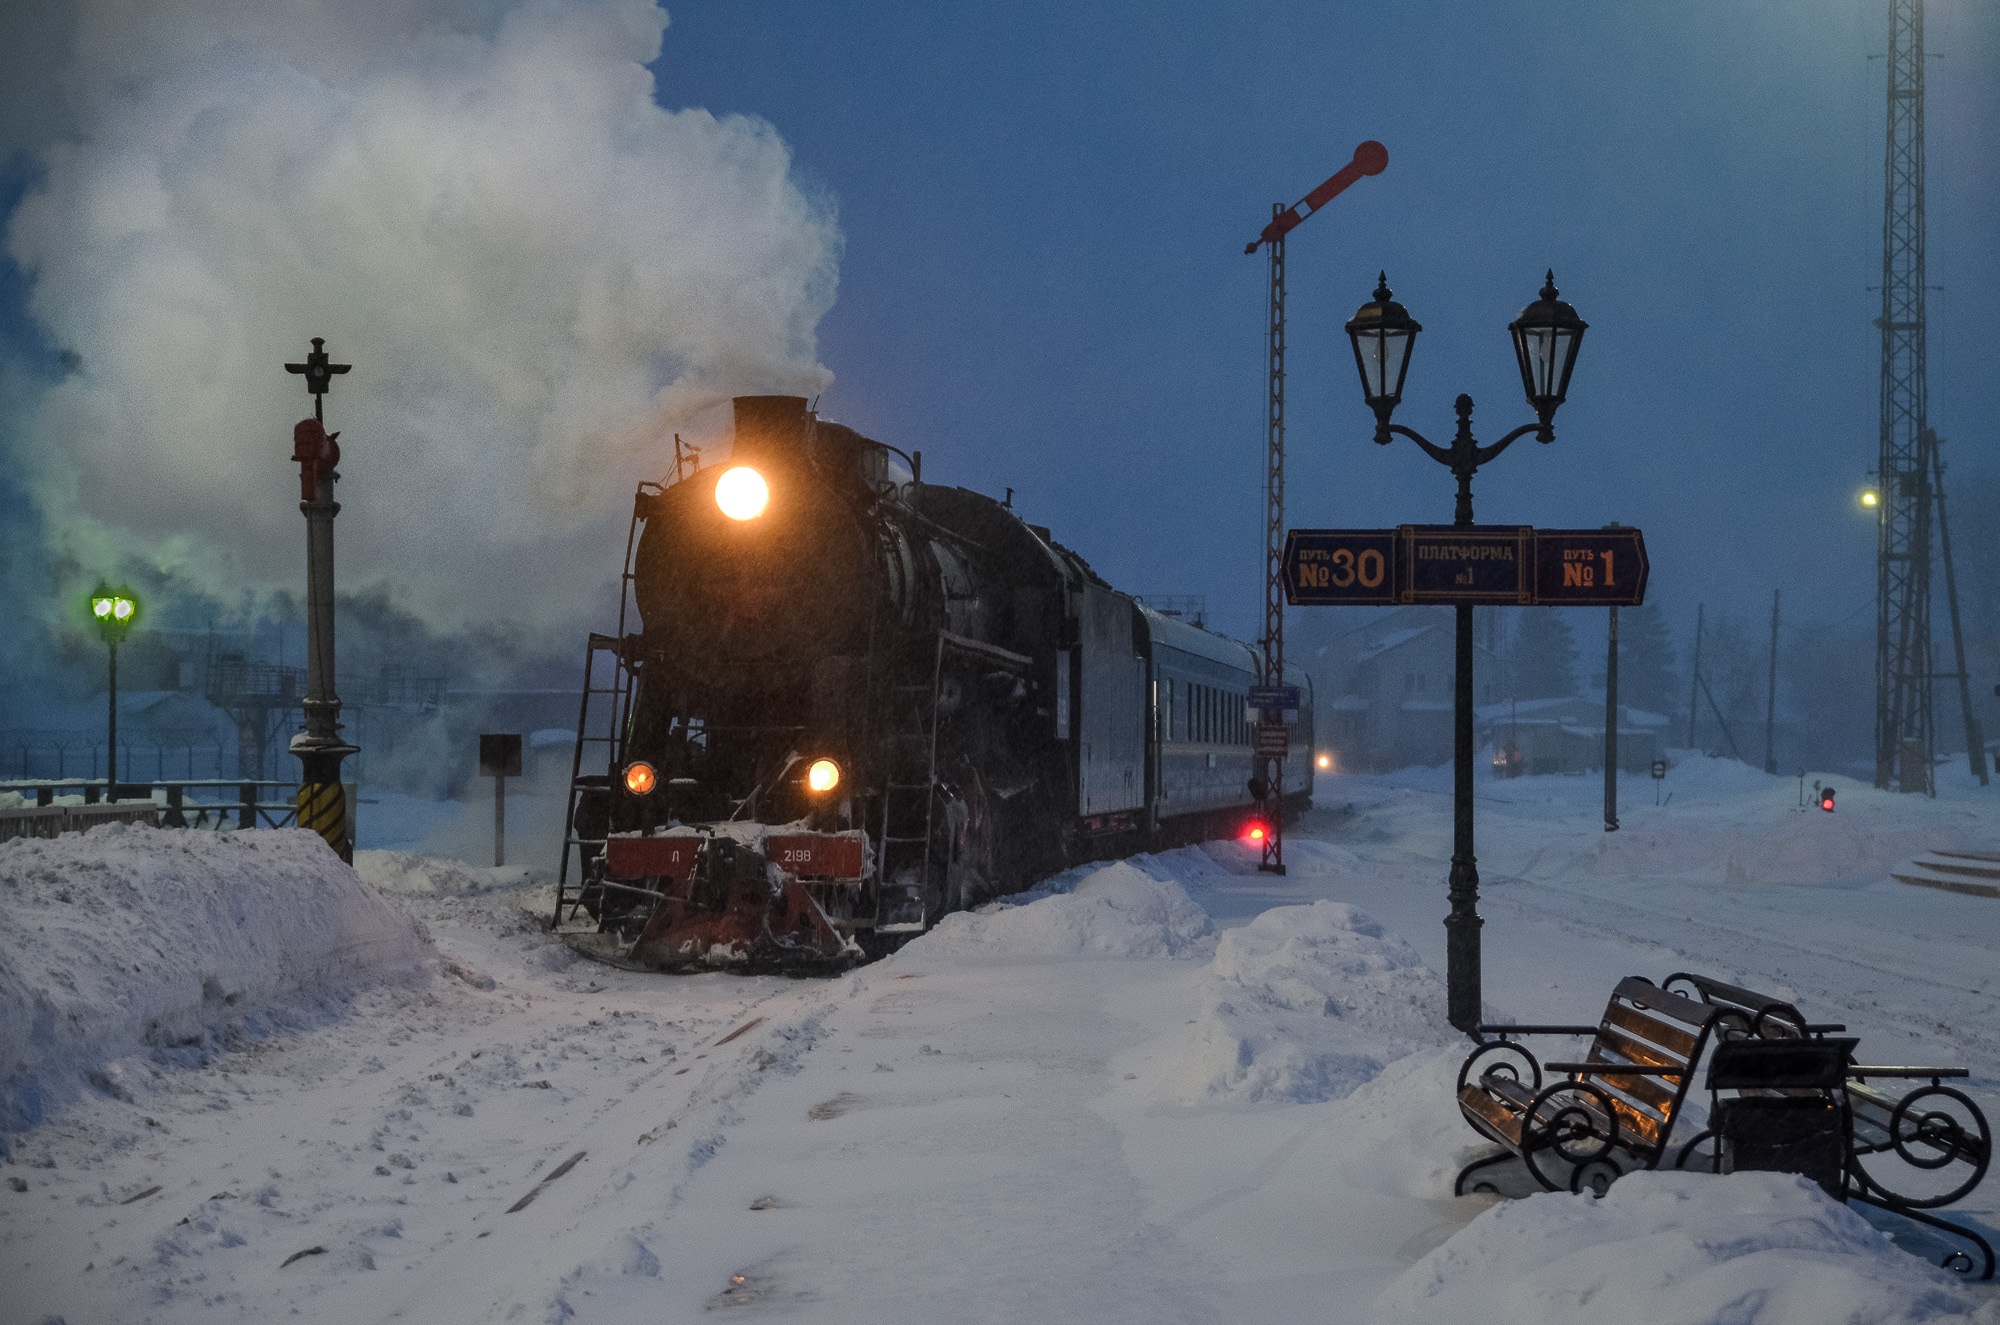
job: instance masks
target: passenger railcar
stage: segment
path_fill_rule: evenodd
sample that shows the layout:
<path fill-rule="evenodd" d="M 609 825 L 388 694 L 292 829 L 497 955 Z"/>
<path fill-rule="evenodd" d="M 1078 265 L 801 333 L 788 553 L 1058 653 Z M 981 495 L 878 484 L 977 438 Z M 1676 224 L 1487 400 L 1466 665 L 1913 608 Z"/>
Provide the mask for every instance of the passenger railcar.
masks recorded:
<path fill-rule="evenodd" d="M 556 916 L 574 944 L 596 955 L 664 969 L 707 965 L 828 967 L 887 949 L 948 913 L 1027 886 L 1070 863 L 1239 832 L 1257 810 L 1248 690 L 1260 676 L 1250 647 L 1150 609 L 1105 583 L 1076 553 L 989 496 L 921 481 L 921 460 L 815 416 L 800 397 L 737 398 L 732 459 L 665 485 L 642 484 L 635 506 L 618 635 L 591 637 Z M 1288 675 L 1306 697 L 1291 735 L 1284 809 L 1296 815 L 1312 791 L 1310 682 Z"/>

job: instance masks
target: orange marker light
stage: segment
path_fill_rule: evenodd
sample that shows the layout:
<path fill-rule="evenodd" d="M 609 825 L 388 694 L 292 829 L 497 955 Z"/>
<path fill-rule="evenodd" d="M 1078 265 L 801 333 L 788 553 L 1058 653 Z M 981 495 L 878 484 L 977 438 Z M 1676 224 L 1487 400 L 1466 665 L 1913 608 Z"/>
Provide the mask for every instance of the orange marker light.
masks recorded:
<path fill-rule="evenodd" d="M 837 788 L 841 779 L 841 772 L 837 763 L 830 759 L 823 758 L 814 761 L 808 768 L 806 775 L 806 782 L 810 791 L 823 794 Z"/>
<path fill-rule="evenodd" d="M 635 761 L 625 769 L 623 778 L 626 789 L 633 795 L 644 795 L 650 793 L 657 784 L 657 775 L 653 766 L 644 761 Z"/>

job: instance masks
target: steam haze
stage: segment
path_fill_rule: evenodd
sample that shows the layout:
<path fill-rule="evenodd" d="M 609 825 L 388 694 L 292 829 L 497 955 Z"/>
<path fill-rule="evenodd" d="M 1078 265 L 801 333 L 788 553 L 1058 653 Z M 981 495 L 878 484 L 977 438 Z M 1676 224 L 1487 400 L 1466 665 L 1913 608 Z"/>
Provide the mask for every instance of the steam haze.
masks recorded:
<path fill-rule="evenodd" d="M 817 391 L 831 376 L 817 364 L 815 328 L 834 295 L 839 238 L 830 203 L 799 187 L 785 142 L 762 119 L 659 107 L 651 74 L 668 16 L 646 0 L 558 0 L 519 4 L 84 3 L 8 19 L 5 130 L 38 172 L 7 230 L 8 250 L 30 280 L 29 313 L 66 368 L 57 381 L 12 381 L 0 430 L 60 562 L 146 564 L 222 599 L 302 579 L 303 545 L 289 427 L 311 409 L 301 379 L 282 372 L 318 335 L 354 372 L 334 380 L 326 415 L 344 450 L 339 556 L 343 586 L 382 585 L 434 623 L 530 622 L 573 631 L 612 580 L 633 481 L 667 469 L 673 432 L 716 427 L 720 403 L 739 391 Z"/>

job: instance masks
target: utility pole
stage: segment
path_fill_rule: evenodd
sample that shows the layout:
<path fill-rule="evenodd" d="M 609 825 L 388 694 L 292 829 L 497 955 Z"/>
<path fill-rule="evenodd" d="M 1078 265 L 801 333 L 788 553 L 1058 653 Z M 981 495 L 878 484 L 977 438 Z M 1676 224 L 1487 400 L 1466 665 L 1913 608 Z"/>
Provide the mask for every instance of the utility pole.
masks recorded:
<path fill-rule="evenodd" d="M 1267 343 L 1266 550 L 1264 585 L 1263 681 L 1267 688 L 1284 687 L 1283 613 L 1284 601 L 1283 550 L 1285 539 L 1284 386 L 1285 326 L 1285 242 L 1287 233 L 1363 176 L 1379 174 L 1387 165 L 1388 153 L 1381 143 L 1370 140 L 1358 145 L 1350 162 L 1292 206 L 1273 203 L 1271 221 L 1244 250 L 1250 256 L 1261 246 L 1268 247 L 1269 293 Z M 1260 739 L 1252 787 L 1264 803 L 1267 826 L 1259 870 L 1284 875 L 1284 753 L 1270 753 Z M 1264 708 L 1259 728 L 1283 727 L 1284 711 Z"/>
<path fill-rule="evenodd" d="M 289 748 L 303 766 L 297 801 L 297 825 L 319 833 L 344 862 L 352 863 L 353 849 L 341 772 L 342 761 L 359 750 L 340 735 L 340 702 L 335 685 L 334 521 L 341 507 L 333 497 L 340 459 L 337 436 L 323 429 L 323 401 L 333 375 L 346 374 L 352 365 L 330 363 L 322 338 L 315 337 L 305 363 L 286 363 L 287 372 L 305 375 L 316 413 L 294 426 L 294 460 L 300 464 L 301 506 L 308 529 L 308 644 L 307 695 L 303 702 L 305 729 L 292 738 Z"/>
<path fill-rule="evenodd" d="M 1774 589 L 1772 614 L 1767 705 L 1765 768 L 1767 774 L 1776 775 L 1777 769 L 1774 753 L 1775 688 L 1777 677 L 1777 657 L 1779 637 L 1780 609 L 1779 590 Z"/>
<path fill-rule="evenodd" d="M 1932 436 L 1927 429 L 1924 65 L 1924 0 L 1890 0 L 1886 72 L 1887 111 L 1881 283 L 1878 476 L 1882 487 L 1878 532 L 1878 602 L 1876 750 L 1876 787 L 1934 794 L 1932 771 L 1935 742 L 1930 614 Z"/>
<path fill-rule="evenodd" d="M 1945 573 L 1949 615 L 1952 632 L 1955 663 L 1968 758 L 1973 772 L 1982 787 L 1989 783 L 1983 735 L 1972 705 L 1946 511 L 1941 442 L 1933 432 L 1926 446 L 1932 459 L 1941 557 Z"/>
<path fill-rule="evenodd" d="M 1703 617 L 1706 605 L 1698 604 L 1697 625 L 1692 656 L 1687 747 L 1691 750 L 1695 748 L 1697 708 L 1700 692 L 1700 659 L 1703 631 Z"/>
<path fill-rule="evenodd" d="M 1617 786 L 1618 762 L 1618 607 L 1608 608 L 1609 615 L 1606 674 L 1604 819 L 1606 832 L 1616 832 L 1619 827 L 1617 814 L 1618 798 Z"/>

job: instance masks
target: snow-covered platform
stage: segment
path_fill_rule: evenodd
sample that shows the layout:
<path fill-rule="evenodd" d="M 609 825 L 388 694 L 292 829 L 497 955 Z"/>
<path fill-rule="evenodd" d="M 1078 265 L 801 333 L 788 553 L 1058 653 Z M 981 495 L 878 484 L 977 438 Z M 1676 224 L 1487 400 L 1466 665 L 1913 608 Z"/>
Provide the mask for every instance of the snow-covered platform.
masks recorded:
<path fill-rule="evenodd" d="M 1450 1198 L 1451 1175 L 1480 1147 L 1451 1098 L 1463 1041 L 1443 1024 L 1443 875 L 1450 842 L 1447 772 L 1331 781 L 1288 845 L 1293 872 L 1274 879 L 1231 843 L 1075 871 L 1037 895 L 954 918 L 889 960 L 833 981 L 647 976 L 582 962 L 539 929 L 546 878 L 385 852 L 361 854 L 354 907 L 420 922 L 431 944 L 310 1016 L 214 1038 L 203 1063 L 157 1062 L 142 1042 L 115 1088 L 96 1086 L 37 1126 L 11 1132 L 0 1197 L 0 1321 L 304 1319 L 667 1321 L 778 1316 L 817 1321 L 1736 1321 L 2000 1321 L 2000 1296 L 1925 1263 L 1943 1249 L 1784 1176 L 1632 1175 L 1604 1197 Z M 1675 768 L 1664 808 L 1634 786 L 1619 834 L 1602 833 L 1598 782 L 1545 777 L 1479 785 L 1488 1006 L 1522 1021 L 1587 1019 L 1618 976 L 1696 967 L 1795 999 L 1812 1016 L 1846 1022 L 1871 1050 L 1973 1065 L 1972 1091 L 1992 1112 L 2000 1095 L 1993 902 L 1895 884 L 1889 871 L 1925 850 L 1993 848 L 1988 802 L 1957 791 L 1932 802 L 1841 784 L 1838 813 L 1796 809 L 1793 782 L 1696 759 Z M 87 870 L 92 837 L 61 842 L 78 856 L 19 874 L 45 889 Z M 261 1006 L 294 1007 L 328 968 L 256 994 Z M 1992 1229 L 2000 1200 L 1983 1188 L 1957 1209 Z"/>

